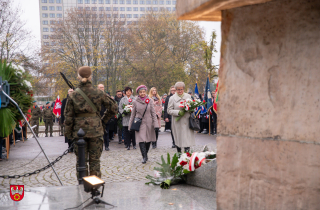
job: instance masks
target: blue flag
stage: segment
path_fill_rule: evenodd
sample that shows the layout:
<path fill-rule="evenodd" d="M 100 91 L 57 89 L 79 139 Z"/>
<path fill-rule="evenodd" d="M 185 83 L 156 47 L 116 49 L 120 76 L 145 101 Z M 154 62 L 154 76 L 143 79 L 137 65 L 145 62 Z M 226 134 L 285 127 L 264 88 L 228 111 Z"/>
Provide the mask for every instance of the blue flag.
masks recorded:
<path fill-rule="evenodd" d="M 204 99 L 206 103 L 206 108 L 209 109 L 213 104 L 211 95 L 210 86 L 209 77 L 207 77 L 207 80 L 205 90 Z"/>
<path fill-rule="evenodd" d="M 197 97 L 195 98 L 199 98 L 199 93 L 197 84 L 196 82 L 195 86 L 194 95 Z"/>

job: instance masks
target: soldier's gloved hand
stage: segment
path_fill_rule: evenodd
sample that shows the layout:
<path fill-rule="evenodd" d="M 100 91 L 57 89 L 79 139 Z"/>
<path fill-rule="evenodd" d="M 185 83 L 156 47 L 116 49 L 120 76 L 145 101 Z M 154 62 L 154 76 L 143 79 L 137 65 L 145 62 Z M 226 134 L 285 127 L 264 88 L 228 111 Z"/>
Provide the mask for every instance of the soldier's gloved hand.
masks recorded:
<path fill-rule="evenodd" d="M 155 130 L 154 128 L 155 132 L 159 132 L 159 128 L 155 128 Z"/>

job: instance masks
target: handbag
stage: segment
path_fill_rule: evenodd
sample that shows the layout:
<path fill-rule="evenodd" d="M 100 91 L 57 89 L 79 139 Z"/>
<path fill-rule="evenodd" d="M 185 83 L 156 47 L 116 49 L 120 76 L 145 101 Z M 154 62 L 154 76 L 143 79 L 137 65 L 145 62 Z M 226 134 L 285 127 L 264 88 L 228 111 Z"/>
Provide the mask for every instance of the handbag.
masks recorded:
<path fill-rule="evenodd" d="M 148 103 L 146 107 L 146 108 L 143 114 L 142 118 L 139 118 L 135 117 L 133 122 L 132 123 L 130 130 L 139 132 L 142 121 L 142 119 L 144 116 L 146 112 L 148 105 Z"/>
<path fill-rule="evenodd" d="M 199 131 L 200 129 L 200 124 L 199 120 L 195 114 L 193 112 L 189 118 L 189 128 L 195 131 Z"/>

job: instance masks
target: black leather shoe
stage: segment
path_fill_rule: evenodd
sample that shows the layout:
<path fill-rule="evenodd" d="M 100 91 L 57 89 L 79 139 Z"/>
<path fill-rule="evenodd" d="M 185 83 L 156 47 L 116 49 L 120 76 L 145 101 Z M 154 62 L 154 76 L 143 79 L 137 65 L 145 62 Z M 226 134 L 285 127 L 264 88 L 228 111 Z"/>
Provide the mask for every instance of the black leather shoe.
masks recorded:
<path fill-rule="evenodd" d="M 46 137 L 48 137 L 47 133 L 45 136 Z"/>
<path fill-rule="evenodd" d="M 176 145 L 172 145 L 172 148 L 176 148 Z"/>
<path fill-rule="evenodd" d="M 136 146 L 133 146 L 133 149 L 136 149 Z"/>
<path fill-rule="evenodd" d="M 118 144 L 122 144 L 122 142 L 118 142 Z"/>
<path fill-rule="evenodd" d="M 127 150 L 130 150 L 130 146 L 129 147 L 128 145 Z"/>
<path fill-rule="evenodd" d="M 51 137 L 53 137 L 52 133 L 50 136 Z"/>
<path fill-rule="evenodd" d="M 109 148 L 105 148 L 106 152 L 107 151 L 111 150 Z"/>

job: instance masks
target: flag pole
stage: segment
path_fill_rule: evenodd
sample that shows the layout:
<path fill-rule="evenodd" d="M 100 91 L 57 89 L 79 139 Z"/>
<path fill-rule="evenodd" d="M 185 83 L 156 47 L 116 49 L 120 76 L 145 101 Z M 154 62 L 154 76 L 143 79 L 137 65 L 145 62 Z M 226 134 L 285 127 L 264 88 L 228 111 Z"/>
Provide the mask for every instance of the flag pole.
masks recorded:
<path fill-rule="evenodd" d="M 211 134 L 211 121 L 210 108 L 209 108 L 208 112 L 209 110 L 209 137 Z M 210 71 L 208 74 L 209 82 L 209 86 L 210 84 Z M 211 93 L 210 92 L 210 94 L 211 94 Z"/>

